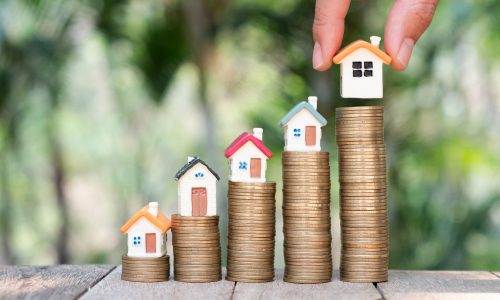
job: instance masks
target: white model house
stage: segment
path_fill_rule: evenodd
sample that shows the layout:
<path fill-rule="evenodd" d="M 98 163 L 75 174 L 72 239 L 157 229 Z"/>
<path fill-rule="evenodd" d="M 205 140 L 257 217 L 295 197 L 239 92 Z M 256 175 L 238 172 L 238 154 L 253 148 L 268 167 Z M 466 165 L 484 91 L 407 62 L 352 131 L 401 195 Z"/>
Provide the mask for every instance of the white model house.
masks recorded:
<path fill-rule="evenodd" d="M 320 151 L 321 149 L 320 143 L 321 139 L 321 127 L 325 126 L 327 123 L 326 119 L 317 112 L 317 97 L 313 96 L 309 96 L 307 102 L 305 101 L 299 103 L 281 120 L 280 124 L 284 129 L 285 151 Z"/>
<path fill-rule="evenodd" d="M 391 58 L 383 51 L 379 47 L 381 38 L 377 36 L 370 36 L 371 43 L 360 40 L 354 42 L 343 48 L 333 59 L 333 63 L 341 65 L 341 96 L 344 98 L 383 98 L 383 63 L 387 64 L 391 64 Z"/>
<path fill-rule="evenodd" d="M 225 151 L 225 156 L 229 159 L 230 171 L 229 180 L 235 182 L 266 182 L 267 159 L 272 157 L 272 152 L 262 143 L 263 133 L 263 129 L 259 128 L 253 128 L 253 134 L 246 132 L 243 133 L 237 138 L 233 142 Z"/>
<path fill-rule="evenodd" d="M 188 162 L 176 173 L 175 178 L 178 182 L 178 204 L 179 214 L 182 216 L 211 216 L 216 215 L 216 183 L 220 178 L 207 164 L 197 157 L 188 157 Z"/>
<path fill-rule="evenodd" d="M 171 226 L 171 222 L 165 215 L 158 211 L 158 202 L 150 202 L 149 204 L 140 210 L 122 226 L 120 230 L 122 234 L 127 234 L 128 238 L 128 250 L 127 255 L 130 257 L 160 257 L 166 254 L 166 234 Z"/>

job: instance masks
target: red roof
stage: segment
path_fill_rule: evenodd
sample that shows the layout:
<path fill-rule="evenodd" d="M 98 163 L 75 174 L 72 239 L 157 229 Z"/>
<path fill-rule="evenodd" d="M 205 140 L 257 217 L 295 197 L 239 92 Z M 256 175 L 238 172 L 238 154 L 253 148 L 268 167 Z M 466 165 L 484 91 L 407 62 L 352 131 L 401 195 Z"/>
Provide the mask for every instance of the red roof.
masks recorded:
<path fill-rule="evenodd" d="M 227 158 L 231 157 L 234 153 L 249 141 L 250 141 L 265 155 L 269 158 L 273 157 L 272 156 L 272 152 L 264 145 L 262 141 L 257 138 L 250 133 L 246 132 L 243 132 L 239 137 L 235 139 L 231 145 L 226 149 L 224 153 Z"/>

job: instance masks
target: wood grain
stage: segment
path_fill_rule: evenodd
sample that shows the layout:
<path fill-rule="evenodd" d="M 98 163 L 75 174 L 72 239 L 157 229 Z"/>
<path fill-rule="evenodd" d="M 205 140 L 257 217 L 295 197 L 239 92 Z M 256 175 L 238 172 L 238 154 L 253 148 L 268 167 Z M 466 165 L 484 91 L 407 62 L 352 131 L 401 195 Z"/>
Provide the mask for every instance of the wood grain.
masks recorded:
<path fill-rule="evenodd" d="M 121 281 L 121 267 L 118 267 L 105 278 L 93 287 L 90 291 L 83 295 L 82 300 L 95 299 L 137 299 L 141 300 L 152 299 L 180 299 L 215 299 L 213 300 L 231 299 L 235 283 L 223 280 L 218 282 L 208 283 L 189 283 L 177 282 L 172 279 L 166 282 L 154 283 L 144 283 Z"/>
<path fill-rule="evenodd" d="M 490 272 L 482 271 L 473 272 L 459 271 L 390 271 L 388 283 L 378 283 L 378 288 L 386 299 L 500 299 L 500 279 Z"/>
<path fill-rule="evenodd" d="M 113 266 L 101 265 L 83 265 L 79 266 L 67 265 L 59 265 L 57 266 L 0 266 L 0 299 L 74 299 L 83 293 L 112 270 Z"/>
<path fill-rule="evenodd" d="M 381 299 L 381 296 L 373 284 L 359 284 L 343 282 L 339 280 L 339 275 L 338 271 L 334 272 L 334 277 L 331 283 L 317 284 L 294 284 L 283 282 L 283 270 L 277 270 L 275 281 L 269 283 L 259 284 L 244 283 L 238 282 L 233 295 L 233 299 L 238 300 L 269 299 L 284 299 L 288 300 L 301 299 L 356 299 Z"/>

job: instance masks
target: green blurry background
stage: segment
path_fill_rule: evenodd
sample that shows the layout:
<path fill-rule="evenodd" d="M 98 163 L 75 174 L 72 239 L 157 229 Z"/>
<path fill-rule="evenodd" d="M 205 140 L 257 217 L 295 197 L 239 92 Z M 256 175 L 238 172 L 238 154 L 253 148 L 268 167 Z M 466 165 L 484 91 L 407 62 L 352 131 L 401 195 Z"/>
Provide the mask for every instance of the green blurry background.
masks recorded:
<path fill-rule="evenodd" d="M 334 136 L 334 107 L 369 103 L 386 106 L 385 125 L 389 172 L 389 211 L 391 231 L 390 267 L 418 269 L 500 269 L 500 50 L 500 2 L 493 0 L 442 0 L 432 25 L 417 45 L 407 71 L 399 73 L 385 67 L 385 97 L 383 101 L 349 101 L 339 98 L 339 67 L 325 73 L 314 72 L 311 68 L 313 1 L 307 0 L 182 0 L 115 1 L 3 0 L 0 6 L 0 264 L 119 263 L 121 254 L 126 251 L 125 240 L 118 228 L 138 209 L 151 200 L 159 201 L 161 210 L 169 215 L 176 212 L 176 183 L 172 177 L 190 155 L 200 156 L 221 174 L 218 210 L 221 217 L 222 241 L 226 244 L 226 197 L 228 167 L 222 150 L 241 132 L 256 127 L 264 127 L 264 141 L 275 154 L 269 165 L 268 179 L 281 183 L 280 155 L 283 139 L 279 121 L 293 105 L 311 95 L 319 96 L 319 110 L 330 122 L 324 130 L 323 145 L 331 154 L 333 176 L 337 179 L 337 157 Z M 353 1 L 347 20 L 344 43 L 381 34 L 391 0 L 378 1 Z M 332 189 L 334 255 L 337 266 L 339 255 L 338 184 L 334 181 Z M 283 266 L 282 248 L 281 213 L 278 208 L 276 266 Z M 277 192 L 277 206 L 281 207 L 281 192 Z"/>

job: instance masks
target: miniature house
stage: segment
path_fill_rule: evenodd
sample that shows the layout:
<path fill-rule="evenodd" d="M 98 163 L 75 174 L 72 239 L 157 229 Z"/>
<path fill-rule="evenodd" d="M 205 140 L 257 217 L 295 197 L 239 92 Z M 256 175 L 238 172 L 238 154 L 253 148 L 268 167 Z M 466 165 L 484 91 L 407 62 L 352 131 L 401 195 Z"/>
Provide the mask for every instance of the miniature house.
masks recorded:
<path fill-rule="evenodd" d="M 175 178 L 178 182 L 178 202 L 179 214 L 182 216 L 212 216 L 216 215 L 216 182 L 221 178 L 203 161 L 196 157 L 189 157 L 186 165 L 185 165 L 176 173 Z"/>
<path fill-rule="evenodd" d="M 259 128 L 253 128 L 253 134 L 247 132 L 243 133 L 237 138 L 233 142 L 225 151 L 225 156 L 229 159 L 230 171 L 229 180 L 236 182 L 265 182 L 266 180 L 267 159 L 272 157 L 272 152 L 262 143 L 263 133 L 263 129 Z"/>
<path fill-rule="evenodd" d="M 341 96 L 344 98 L 383 98 L 383 63 L 387 64 L 391 64 L 391 58 L 383 51 L 379 47 L 381 38 L 376 36 L 370 36 L 371 43 L 360 40 L 354 42 L 343 48 L 333 59 L 333 63 L 341 65 Z"/>
<path fill-rule="evenodd" d="M 166 254 L 166 232 L 170 229 L 171 225 L 170 221 L 165 215 L 158 211 L 158 202 L 150 202 L 149 204 L 140 210 L 122 226 L 120 230 L 122 234 L 128 234 L 128 251 L 127 255 L 130 257 L 160 257 Z"/>
<path fill-rule="evenodd" d="M 285 151 L 320 151 L 321 149 L 320 143 L 321 139 L 321 127 L 325 126 L 327 123 L 326 119 L 317 112 L 317 97 L 313 96 L 308 97 L 308 102 L 304 101 L 298 104 L 281 120 L 280 124 L 284 129 Z"/>

